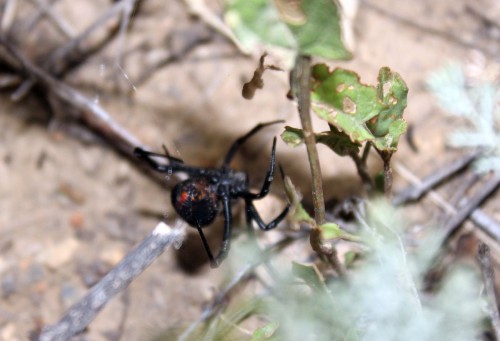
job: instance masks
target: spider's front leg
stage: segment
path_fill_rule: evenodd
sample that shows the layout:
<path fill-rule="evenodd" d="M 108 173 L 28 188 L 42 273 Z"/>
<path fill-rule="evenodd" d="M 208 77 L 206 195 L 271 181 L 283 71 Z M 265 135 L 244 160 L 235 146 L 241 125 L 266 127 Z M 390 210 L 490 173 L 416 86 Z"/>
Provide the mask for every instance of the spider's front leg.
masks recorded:
<path fill-rule="evenodd" d="M 272 148 L 271 157 L 270 167 L 263 184 L 260 193 L 255 193 L 247 192 L 240 195 L 246 200 L 253 200 L 260 199 L 264 197 L 269 193 L 269 189 L 271 184 L 274 179 L 275 161 L 276 155 L 275 157 L 276 151 L 276 136 L 273 140 L 273 144 Z"/>

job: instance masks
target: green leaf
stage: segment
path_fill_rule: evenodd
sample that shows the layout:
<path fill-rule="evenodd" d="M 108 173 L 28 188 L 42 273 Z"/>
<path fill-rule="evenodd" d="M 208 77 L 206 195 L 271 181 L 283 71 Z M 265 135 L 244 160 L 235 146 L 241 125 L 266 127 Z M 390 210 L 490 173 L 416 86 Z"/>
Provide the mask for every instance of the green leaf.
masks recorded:
<path fill-rule="evenodd" d="M 269 322 L 269 323 L 262 327 L 255 330 L 251 337 L 249 341 L 255 341 L 270 340 L 274 339 L 274 335 L 277 330 L 279 327 L 279 323 L 277 322 Z"/>
<path fill-rule="evenodd" d="M 360 143 L 352 142 L 348 136 L 334 127 L 331 128 L 333 130 L 314 134 L 316 143 L 321 143 L 327 146 L 337 154 L 341 156 L 349 155 L 351 152 L 359 153 Z M 281 135 L 282 140 L 288 145 L 292 147 L 296 147 L 300 145 L 304 142 L 304 137 L 303 130 L 301 129 L 286 126 L 284 131 Z"/>
<path fill-rule="evenodd" d="M 398 73 L 393 72 L 387 67 L 382 67 L 379 72 L 377 90 L 377 97 L 384 107 L 375 118 L 368 122 L 368 126 L 375 136 L 380 137 L 388 134 L 391 124 L 395 121 L 402 118 L 403 112 L 407 105 L 407 100 L 408 88 Z"/>
<path fill-rule="evenodd" d="M 406 130 L 407 126 L 402 117 L 403 112 L 406 107 L 408 88 L 400 76 L 386 67 L 382 68 L 379 73 L 379 83 L 377 87 L 365 85 L 361 83 L 358 75 L 353 71 L 337 68 L 331 72 L 325 64 L 319 64 L 312 67 L 312 107 L 318 116 L 327 121 L 341 133 L 346 134 L 355 145 L 368 141 L 372 142 L 377 149 L 385 151 L 395 151 L 400 137 Z"/>
<path fill-rule="evenodd" d="M 327 146 L 331 149 L 337 154 L 341 156 L 345 156 L 354 153 L 358 154 L 361 145 L 357 142 L 353 142 L 346 134 L 340 131 L 336 128 L 330 124 L 331 131 L 327 132 L 323 132 L 316 135 L 316 142 L 321 143 Z"/>
<path fill-rule="evenodd" d="M 358 256 L 358 253 L 354 251 L 349 251 L 345 253 L 344 258 L 344 263 L 346 268 L 350 268 Z"/>
<path fill-rule="evenodd" d="M 329 222 L 328 222 L 318 226 L 321 230 L 323 239 L 341 239 L 355 241 L 359 241 L 362 240 L 358 237 L 354 235 L 348 233 L 342 230 L 337 224 Z"/>
<path fill-rule="evenodd" d="M 351 54 L 342 43 L 339 10 L 339 4 L 334 0 L 303 0 L 292 3 L 286 0 L 226 0 L 226 5 L 225 21 L 246 48 L 252 51 L 259 44 L 269 45 L 287 48 L 297 53 L 333 59 L 351 59 Z"/>
<path fill-rule="evenodd" d="M 303 131 L 302 129 L 294 128 L 289 126 L 285 126 L 285 131 L 280 135 L 282 139 L 288 146 L 292 147 L 296 147 L 304 143 L 304 138 Z"/>
<path fill-rule="evenodd" d="M 293 216 L 295 221 L 298 223 L 306 223 L 311 225 L 315 225 L 315 221 L 308 213 L 303 207 L 301 203 L 302 198 L 301 194 L 297 191 L 290 178 L 286 175 L 284 182 L 285 192 L 290 203 L 290 212 Z"/>
<path fill-rule="evenodd" d="M 295 262 L 292 262 L 292 273 L 296 276 L 303 280 L 306 284 L 314 290 L 318 292 L 327 293 L 329 292 L 324 282 L 324 279 L 317 267 L 313 264 L 303 264 Z"/>
<path fill-rule="evenodd" d="M 298 43 L 299 52 L 302 54 L 327 58 L 335 60 L 343 59 L 344 60 L 352 58 L 351 54 L 344 45 L 341 38 L 341 33 L 339 9 L 339 5 L 336 1 L 328 0 L 301 0 L 300 6 L 306 21 L 302 24 L 295 24 L 288 22 L 288 26 L 295 37 Z M 275 3 L 282 3 L 287 7 L 292 7 L 289 1 L 280 0 Z"/>
<path fill-rule="evenodd" d="M 297 44 L 287 25 L 281 19 L 279 13 L 269 0 L 254 0 L 250 1 L 242 0 L 228 0 L 225 15 L 225 20 L 232 29 L 241 42 L 243 46 L 245 46 L 250 50 L 254 49 L 257 44 L 262 43 L 286 48 L 295 49 Z"/>

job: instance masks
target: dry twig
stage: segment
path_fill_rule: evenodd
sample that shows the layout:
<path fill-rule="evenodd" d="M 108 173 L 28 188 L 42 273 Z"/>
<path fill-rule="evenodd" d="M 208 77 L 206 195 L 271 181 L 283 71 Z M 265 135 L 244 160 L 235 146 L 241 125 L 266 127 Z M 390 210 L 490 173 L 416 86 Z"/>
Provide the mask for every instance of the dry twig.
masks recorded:
<path fill-rule="evenodd" d="M 61 320 L 56 324 L 44 327 L 39 339 L 41 341 L 64 340 L 68 340 L 73 336 L 83 331 L 113 296 L 127 288 L 129 284 L 157 258 L 163 253 L 168 246 L 181 242 L 185 232 L 181 229 L 172 229 L 161 221 L 149 236 L 145 239 L 132 251 L 114 268 L 95 285 L 91 288 L 87 295 L 69 309 Z"/>
<path fill-rule="evenodd" d="M 477 256 L 478 261 L 480 266 L 483 277 L 487 301 L 488 307 L 488 312 L 490 316 L 492 323 L 493 328 L 496 336 L 496 340 L 500 340 L 500 317 L 498 309 L 498 305 L 496 297 L 495 288 L 495 277 L 491 259 L 489 247 L 483 243 L 479 243 L 478 247 Z"/>
<path fill-rule="evenodd" d="M 453 175 L 463 170 L 480 155 L 480 151 L 475 152 L 444 166 L 440 169 L 432 172 L 429 176 L 420 181 L 418 185 L 414 184 L 396 195 L 392 203 L 397 206 L 413 201 L 419 200 L 423 195 Z"/>
<path fill-rule="evenodd" d="M 35 65 L 23 55 L 20 51 L 7 41 L 0 37 L 0 46 L 3 46 L 10 55 L 20 63 L 27 74 L 43 84 L 48 90 L 57 96 L 61 100 L 78 109 L 81 119 L 90 127 L 115 144 L 118 150 L 130 156 L 134 147 L 144 147 L 142 143 L 134 136 L 112 119 L 112 117 L 101 107 L 96 103 L 86 97 L 76 90 L 62 82 L 57 80 Z"/>
<path fill-rule="evenodd" d="M 446 236 L 443 243 L 446 243 L 455 236 L 458 231 L 459 231 L 460 227 L 470 214 L 476 209 L 489 197 L 496 191 L 500 184 L 500 174 L 496 174 L 491 177 L 481 189 L 470 199 L 466 205 L 462 208 L 450 219 L 448 223 L 444 228 Z"/>
<path fill-rule="evenodd" d="M 493 219 L 480 209 L 478 208 L 471 213 L 469 217 L 473 223 L 489 235 L 500 244 L 500 224 Z M 448 214 L 453 215 L 457 214 L 457 210 L 451 205 L 435 191 L 430 190 L 428 193 L 428 198 Z M 408 169 L 400 163 L 396 162 L 394 166 L 397 172 L 414 186 L 417 187 L 421 187 L 421 180 Z"/>

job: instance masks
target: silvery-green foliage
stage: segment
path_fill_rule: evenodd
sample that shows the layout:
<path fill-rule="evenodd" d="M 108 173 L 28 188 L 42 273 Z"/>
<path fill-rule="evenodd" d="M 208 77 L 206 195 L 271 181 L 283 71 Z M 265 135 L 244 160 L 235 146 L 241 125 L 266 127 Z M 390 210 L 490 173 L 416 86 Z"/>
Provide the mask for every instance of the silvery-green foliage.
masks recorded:
<path fill-rule="evenodd" d="M 279 322 L 280 326 L 279 330 L 280 340 L 357 340 L 384 341 L 399 340 L 475 340 L 481 333 L 481 323 L 485 315 L 481 307 L 479 275 L 476 270 L 466 266 L 457 266 L 447 273 L 439 292 L 431 294 L 425 294 L 420 291 L 424 269 L 428 269 L 429 262 L 439 245 L 436 240 L 422 241 L 418 247 L 408 252 L 404 242 L 404 225 L 394 210 L 385 202 L 375 202 L 369 207 L 367 219 L 362 219 L 362 239 L 369 250 L 351 271 L 346 281 L 337 279 L 328 284 L 327 292 L 310 287 L 309 291 L 301 289 L 301 280 L 290 278 L 273 289 L 279 294 L 270 308 L 270 320 Z M 306 280 L 302 285 L 302 289 L 308 285 Z"/>
<path fill-rule="evenodd" d="M 483 156 L 476 161 L 475 167 L 478 172 L 485 172 L 493 170 L 500 171 L 500 109 L 497 103 L 500 99 L 500 88 L 498 84 L 487 83 L 468 86 L 462 67 L 458 64 L 451 64 L 430 76 L 428 82 L 429 89 L 435 95 L 443 109 L 455 115 L 463 117 L 471 124 L 467 127 L 463 127 L 453 132 L 449 137 L 449 144 L 454 147 L 479 147 L 484 149 Z"/>

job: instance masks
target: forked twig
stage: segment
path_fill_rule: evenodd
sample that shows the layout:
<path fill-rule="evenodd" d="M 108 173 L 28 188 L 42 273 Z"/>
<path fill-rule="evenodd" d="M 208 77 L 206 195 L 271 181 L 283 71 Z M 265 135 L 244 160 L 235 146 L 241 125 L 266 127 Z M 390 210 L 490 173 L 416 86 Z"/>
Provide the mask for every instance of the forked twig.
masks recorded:
<path fill-rule="evenodd" d="M 39 8 L 42 14 L 48 17 L 54 24 L 57 29 L 68 38 L 72 38 L 75 36 L 75 32 L 68 22 L 59 16 L 52 8 L 50 3 L 48 4 L 43 0 L 30 0 L 31 2 L 36 4 Z"/>

